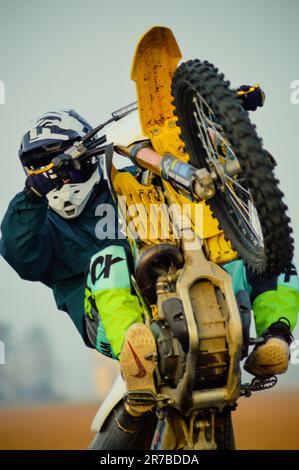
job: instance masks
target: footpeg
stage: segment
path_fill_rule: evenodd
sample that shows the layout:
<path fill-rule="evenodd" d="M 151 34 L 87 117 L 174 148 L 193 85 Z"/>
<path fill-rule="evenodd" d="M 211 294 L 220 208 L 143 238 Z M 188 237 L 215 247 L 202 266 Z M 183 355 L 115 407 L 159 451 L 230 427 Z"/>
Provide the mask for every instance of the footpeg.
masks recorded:
<path fill-rule="evenodd" d="M 275 386 L 278 380 L 276 376 L 270 376 L 272 377 L 265 378 L 261 378 L 255 377 L 252 381 L 251 383 L 247 383 L 241 386 L 241 396 L 249 397 L 250 396 L 252 392 L 260 391 L 269 389 Z"/>
<path fill-rule="evenodd" d="M 275 386 L 278 380 L 276 376 L 270 376 L 272 377 L 264 378 L 258 378 L 256 377 L 252 380 L 251 385 L 251 390 L 254 391 L 259 391 L 266 390 Z"/>
<path fill-rule="evenodd" d="M 128 405 L 133 406 L 155 405 L 157 404 L 157 395 L 147 390 L 139 390 L 137 391 L 131 390 L 126 393 L 125 401 Z"/>

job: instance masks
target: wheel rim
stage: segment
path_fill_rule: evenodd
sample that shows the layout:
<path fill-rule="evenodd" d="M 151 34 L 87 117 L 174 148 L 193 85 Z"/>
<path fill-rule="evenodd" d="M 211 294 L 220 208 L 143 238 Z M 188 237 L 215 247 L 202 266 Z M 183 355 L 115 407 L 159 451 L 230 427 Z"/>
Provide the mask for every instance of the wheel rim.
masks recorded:
<path fill-rule="evenodd" d="M 250 189 L 242 178 L 242 170 L 237 157 L 225 134 L 223 127 L 217 121 L 215 114 L 211 108 L 201 95 L 189 83 L 184 91 L 186 99 L 185 114 L 187 118 L 189 130 L 191 124 L 193 132 L 197 129 L 196 137 L 201 148 L 199 155 L 200 163 L 216 175 L 215 185 L 218 190 L 218 195 L 226 206 L 228 211 L 238 226 L 239 230 L 248 241 L 253 249 L 259 251 L 264 249 L 264 240 L 262 231 L 258 216 Z M 233 174 L 228 171 L 229 168 L 239 169 Z M 191 163 L 194 163 L 194 158 L 190 152 Z M 192 110 L 191 116 L 192 122 L 190 122 L 190 105 Z"/>

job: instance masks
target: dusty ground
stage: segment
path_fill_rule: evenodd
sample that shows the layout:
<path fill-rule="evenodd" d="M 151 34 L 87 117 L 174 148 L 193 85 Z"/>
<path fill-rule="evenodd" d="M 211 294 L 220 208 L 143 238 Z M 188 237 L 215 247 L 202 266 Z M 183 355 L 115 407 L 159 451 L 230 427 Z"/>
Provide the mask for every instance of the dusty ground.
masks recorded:
<path fill-rule="evenodd" d="M 97 407 L 96 405 L 81 405 L 55 405 L 39 406 L 32 408 L 0 408 L 0 449 L 86 449 L 93 436 L 89 429 L 90 424 Z M 272 393 L 268 391 L 260 393 L 249 399 L 240 399 L 238 411 L 234 413 L 235 432 L 238 449 L 294 449 L 299 450 L 299 392 Z"/>

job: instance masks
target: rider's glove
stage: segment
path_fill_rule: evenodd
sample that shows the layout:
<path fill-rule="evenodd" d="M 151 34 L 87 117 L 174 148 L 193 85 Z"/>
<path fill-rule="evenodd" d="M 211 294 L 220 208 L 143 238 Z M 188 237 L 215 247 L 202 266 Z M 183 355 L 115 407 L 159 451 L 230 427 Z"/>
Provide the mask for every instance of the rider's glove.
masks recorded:
<path fill-rule="evenodd" d="M 45 195 L 56 187 L 57 187 L 57 178 L 52 179 L 46 173 L 42 173 L 37 175 L 31 175 L 27 176 L 25 183 L 25 187 L 24 191 L 27 196 L 36 199 L 42 199 Z"/>
<path fill-rule="evenodd" d="M 243 85 L 235 90 L 237 95 L 242 101 L 243 108 L 247 111 L 255 111 L 258 107 L 262 107 L 264 103 L 265 99 L 265 95 L 263 91 L 258 85 L 251 86 L 247 85 Z"/>

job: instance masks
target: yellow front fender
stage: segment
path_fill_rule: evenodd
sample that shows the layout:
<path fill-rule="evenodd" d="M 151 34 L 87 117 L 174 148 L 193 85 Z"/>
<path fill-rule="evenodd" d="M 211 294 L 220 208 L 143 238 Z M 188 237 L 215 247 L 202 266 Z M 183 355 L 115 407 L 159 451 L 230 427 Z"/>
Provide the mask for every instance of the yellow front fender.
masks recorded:
<path fill-rule="evenodd" d="M 188 156 L 184 153 L 184 146 L 179 136 L 180 130 L 176 123 L 176 119 L 173 112 L 174 108 L 172 104 L 171 89 L 172 76 L 182 55 L 172 31 L 168 28 L 156 26 L 152 28 L 142 36 L 136 47 L 132 68 L 131 78 L 136 82 L 140 121 L 142 130 L 150 139 L 155 150 L 160 154 L 170 153 L 184 160 L 188 160 Z"/>

